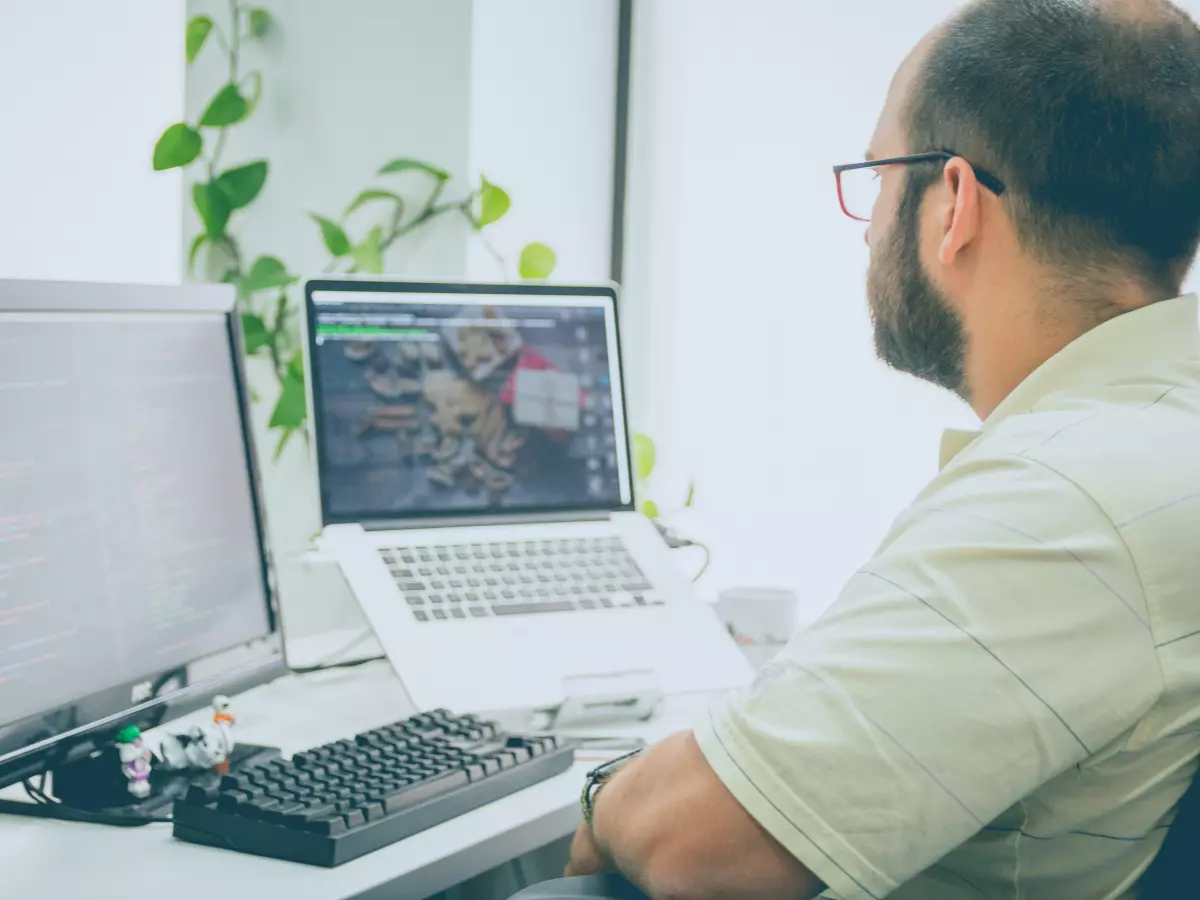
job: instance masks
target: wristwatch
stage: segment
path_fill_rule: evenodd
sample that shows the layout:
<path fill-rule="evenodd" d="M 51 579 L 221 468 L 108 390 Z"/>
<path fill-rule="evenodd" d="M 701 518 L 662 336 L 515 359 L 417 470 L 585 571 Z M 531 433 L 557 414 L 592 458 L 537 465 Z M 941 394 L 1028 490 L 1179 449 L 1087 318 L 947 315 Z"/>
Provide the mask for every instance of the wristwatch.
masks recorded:
<path fill-rule="evenodd" d="M 581 807 L 584 820 L 590 828 L 592 823 L 594 799 L 602 786 L 621 768 L 632 759 L 642 753 L 644 749 L 638 749 L 602 764 L 588 773 L 581 795 Z"/>

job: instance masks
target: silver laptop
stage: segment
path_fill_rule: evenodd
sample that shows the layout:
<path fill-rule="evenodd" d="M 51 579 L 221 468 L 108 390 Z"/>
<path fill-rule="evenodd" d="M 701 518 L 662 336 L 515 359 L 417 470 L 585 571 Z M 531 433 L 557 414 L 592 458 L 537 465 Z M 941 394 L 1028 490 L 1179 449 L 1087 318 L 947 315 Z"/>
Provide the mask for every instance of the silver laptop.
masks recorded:
<path fill-rule="evenodd" d="M 307 362 L 324 526 L 320 544 L 332 554 L 416 705 L 464 710 L 552 709 L 578 694 L 581 685 L 640 683 L 665 694 L 722 689 L 748 682 L 750 669 L 708 605 L 696 597 L 652 523 L 635 512 L 618 336 L 616 291 L 611 287 L 425 283 L 357 280 L 311 280 L 306 284 Z"/>

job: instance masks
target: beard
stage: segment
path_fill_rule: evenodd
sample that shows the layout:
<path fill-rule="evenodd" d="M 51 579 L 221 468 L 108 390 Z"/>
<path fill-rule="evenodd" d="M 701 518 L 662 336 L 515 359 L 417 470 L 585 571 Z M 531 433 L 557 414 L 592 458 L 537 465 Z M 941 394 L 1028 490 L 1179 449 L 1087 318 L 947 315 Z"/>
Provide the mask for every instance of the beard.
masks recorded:
<path fill-rule="evenodd" d="M 965 375 L 966 336 L 961 320 L 927 276 L 921 262 L 918 249 L 919 213 L 926 185 L 910 178 L 906 185 L 896 220 L 879 249 L 872 248 L 868 277 L 867 291 L 877 356 L 890 367 L 952 391 L 965 400 L 969 398 Z"/>

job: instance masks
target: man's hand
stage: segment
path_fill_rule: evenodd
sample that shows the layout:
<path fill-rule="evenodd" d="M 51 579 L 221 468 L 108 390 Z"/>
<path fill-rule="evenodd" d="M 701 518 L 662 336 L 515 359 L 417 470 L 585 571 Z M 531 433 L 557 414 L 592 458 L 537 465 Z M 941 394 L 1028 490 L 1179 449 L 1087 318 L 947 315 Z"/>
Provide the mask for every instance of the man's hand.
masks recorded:
<path fill-rule="evenodd" d="M 583 821 L 577 830 L 573 839 L 570 850 L 570 857 L 564 872 L 565 877 L 579 876 L 600 874 L 607 870 L 607 866 L 594 840 L 591 829 L 587 823 Z"/>

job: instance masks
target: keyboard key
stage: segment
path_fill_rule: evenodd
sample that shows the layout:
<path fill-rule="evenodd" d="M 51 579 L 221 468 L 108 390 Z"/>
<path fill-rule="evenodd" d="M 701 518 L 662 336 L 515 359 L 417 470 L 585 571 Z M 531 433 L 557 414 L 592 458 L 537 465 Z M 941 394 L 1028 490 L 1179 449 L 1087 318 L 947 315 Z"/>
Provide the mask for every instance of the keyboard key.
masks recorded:
<path fill-rule="evenodd" d="M 552 601 L 528 603 L 493 604 L 492 608 L 494 613 L 498 615 L 516 615 L 534 613 L 566 611 L 575 609 L 570 601 Z"/>
<path fill-rule="evenodd" d="M 477 618 L 486 617 L 488 614 L 488 610 L 481 606 L 474 606 L 469 608 L 470 615 Z"/>
<path fill-rule="evenodd" d="M 470 779 L 464 770 L 454 770 L 420 783 L 405 788 L 387 798 L 385 802 L 385 808 L 388 815 L 468 784 Z"/>
<path fill-rule="evenodd" d="M 447 619 L 447 615 L 445 611 L 441 609 L 434 609 L 433 614 L 434 618 L 438 620 L 443 620 Z"/>
<path fill-rule="evenodd" d="M 332 836 L 343 834 L 347 830 L 345 822 L 341 815 L 332 815 L 309 820 L 302 826 L 303 830 L 316 833 L 321 835 Z"/>
<path fill-rule="evenodd" d="M 425 612 L 421 610 L 416 610 L 412 613 L 416 619 L 421 622 L 425 622 L 429 620 L 429 616 Z"/>

